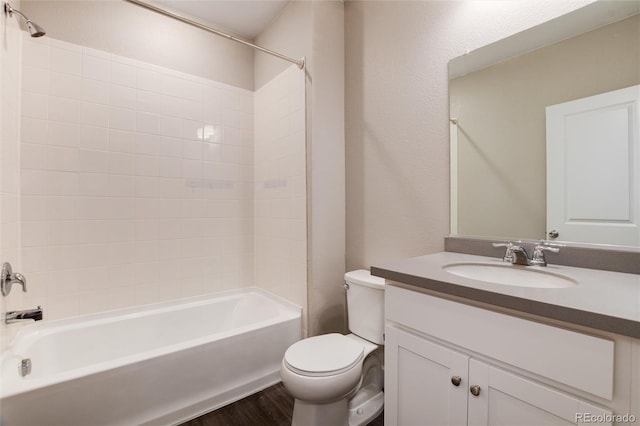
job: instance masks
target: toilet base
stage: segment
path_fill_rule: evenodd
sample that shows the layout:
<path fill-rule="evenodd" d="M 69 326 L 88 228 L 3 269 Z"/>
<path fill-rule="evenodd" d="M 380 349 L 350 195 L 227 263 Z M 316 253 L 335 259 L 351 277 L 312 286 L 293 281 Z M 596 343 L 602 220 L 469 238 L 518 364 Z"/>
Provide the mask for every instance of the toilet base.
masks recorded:
<path fill-rule="evenodd" d="M 328 425 L 337 426 L 349 426 L 349 419 L 348 400 L 344 398 L 334 402 L 325 404 L 311 403 L 296 399 L 294 405 L 292 420 L 292 426 L 324 426 Z"/>
<path fill-rule="evenodd" d="M 359 403 L 354 405 L 356 398 L 350 401 L 349 408 L 348 422 L 349 426 L 363 426 L 368 424 L 382 412 L 384 407 L 384 393 L 379 389 L 372 386 L 371 389 L 364 388 L 359 391 L 359 395 L 363 392 L 367 395 L 362 399 L 358 399 Z"/>
<path fill-rule="evenodd" d="M 292 419 L 292 426 L 324 426 L 328 425 L 337 426 L 365 426 L 378 416 L 383 411 L 384 405 L 384 393 L 378 389 L 376 394 L 371 393 L 366 400 L 360 399 L 360 404 L 355 405 L 345 398 L 331 403 L 325 404 L 309 403 L 296 399 Z"/>

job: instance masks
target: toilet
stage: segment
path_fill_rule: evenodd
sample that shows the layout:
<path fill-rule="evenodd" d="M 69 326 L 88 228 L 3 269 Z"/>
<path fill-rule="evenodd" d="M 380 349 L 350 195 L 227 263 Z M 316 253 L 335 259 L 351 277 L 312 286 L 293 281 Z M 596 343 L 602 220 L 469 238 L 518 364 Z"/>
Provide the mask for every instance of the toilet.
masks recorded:
<path fill-rule="evenodd" d="M 281 376 L 284 386 L 295 399 L 292 426 L 364 426 L 382 412 L 384 403 L 383 385 L 384 301 L 384 279 L 372 276 L 366 269 L 345 273 L 345 283 L 349 329 L 352 334 L 345 335 L 334 333 L 316 336 L 301 340 L 290 346 L 284 354 L 281 367 Z"/>

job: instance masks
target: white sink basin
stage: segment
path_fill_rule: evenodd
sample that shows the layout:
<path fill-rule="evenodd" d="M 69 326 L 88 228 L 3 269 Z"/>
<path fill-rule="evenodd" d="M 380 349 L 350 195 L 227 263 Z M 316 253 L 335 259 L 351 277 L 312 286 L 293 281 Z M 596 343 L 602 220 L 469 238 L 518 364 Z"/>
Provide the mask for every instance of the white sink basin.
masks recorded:
<path fill-rule="evenodd" d="M 458 263 L 446 265 L 442 268 L 448 273 L 462 277 L 490 283 L 513 286 L 524 287 L 549 288 L 566 288 L 576 286 L 577 282 L 571 278 L 558 274 L 546 271 L 539 267 L 530 267 L 507 264 L 499 264 L 476 262 Z"/>

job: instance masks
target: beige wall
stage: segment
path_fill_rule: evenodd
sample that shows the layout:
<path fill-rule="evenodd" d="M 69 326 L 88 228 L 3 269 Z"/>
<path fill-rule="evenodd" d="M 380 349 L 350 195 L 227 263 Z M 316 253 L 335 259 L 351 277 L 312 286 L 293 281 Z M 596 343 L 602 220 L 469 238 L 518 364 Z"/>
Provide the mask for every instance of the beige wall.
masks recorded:
<path fill-rule="evenodd" d="M 293 0 L 281 12 L 277 19 L 273 22 L 256 38 L 255 43 L 296 59 L 311 55 L 312 46 L 313 16 L 313 2 Z M 289 67 L 290 63 L 256 50 L 254 60 L 255 68 L 254 72 L 255 88 L 258 89 Z M 307 63 L 307 73 L 311 64 Z"/>
<path fill-rule="evenodd" d="M 307 154 L 308 267 L 308 335 L 346 330 L 343 282 L 345 245 L 345 191 L 344 134 L 344 7 L 342 1 L 293 1 L 284 10 L 280 16 L 255 42 L 259 44 L 296 58 L 306 56 Z M 256 87 L 260 87 L 287 64 L 256 53 Z"/>
<path fill-rule="evenodd" d="M 450 84 L 451 116 L 458 118 L 458 201 L 459 205 L 458 232 L 463 235 L 532 238 L 544 238 L 546 226 L 546 156 L 545 107 L 560 103 L 640 84 L 640 16 L 637 15 L 604 27 L 517 57 L 452 80 Z"/>
<path fill-rule="evenodd" d="M 522 0 L 518 1 L 349 1 L 345 2 L 346 84 L 346 131 L 347 269 L 366 268 L 379 262 L 443 250 L 443 239 L 449 232 L 449 158 L 447 64 L 449 60 L 464 53 L 585 5 L 591 1 Z"/>
<path fill-rule="evenodd" d="M 46 29 L 47 35 L 53 38 L 131 58 L 250 90 L 253 90 L 253 49 L 204 31 L 127 2 L 110 0 L 48 1 L 28 1 L 23 1 L 23 12 L 33 20 Z"/>

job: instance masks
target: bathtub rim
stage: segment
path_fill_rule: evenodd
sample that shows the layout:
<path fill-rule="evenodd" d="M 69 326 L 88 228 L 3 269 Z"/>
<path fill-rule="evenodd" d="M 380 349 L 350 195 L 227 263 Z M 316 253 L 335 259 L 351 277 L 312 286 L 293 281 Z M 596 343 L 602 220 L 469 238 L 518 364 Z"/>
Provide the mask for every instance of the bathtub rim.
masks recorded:
<path fill-rule="evenodd" d="M 302 308 L 283 298 L 258 287 L 244 287 L 246 288 L 228 290 L 156 303 L 135 306 L 54 320 L 25 326 L 17 332 L 14 338 L 0 356 L 0 371 L 5 371 L 5 363 L 21 360 L 20 347 L 28 346 L 35 340 L 54 333 L 60 329 L 75 329 L 82 328 L 95 324 L 107 323 L 142 317 L 149 313 L 178 310 L 181 305 L 201 305 L 213 300 L 222 300 L 248 294 L 256 294 L 267 298 L 279 305 L 279 313 L 275 317 L 222 331 L 181 342 L 73 369 L 51 374 L 24 382 L 18 374 L 9 378 L 3 377 L 0 387 L 0 400 L 39 389 L 71 381 L 78 378 L 100 373 L 126 365 L 141 362 L 175 352 L 187 350 L 217 340 L 221 340 L 237 334 L 249 332 L 256 329 L 299 319 L 302 325 Z"/>

